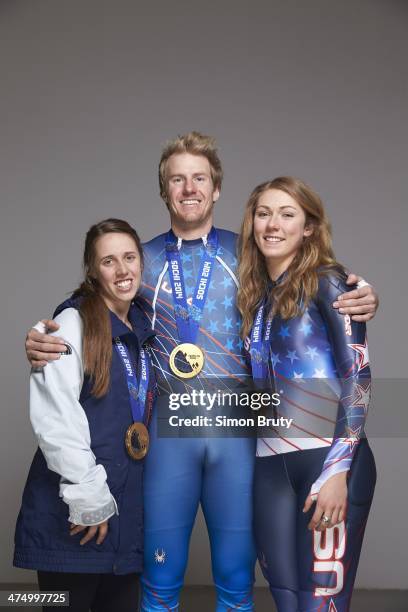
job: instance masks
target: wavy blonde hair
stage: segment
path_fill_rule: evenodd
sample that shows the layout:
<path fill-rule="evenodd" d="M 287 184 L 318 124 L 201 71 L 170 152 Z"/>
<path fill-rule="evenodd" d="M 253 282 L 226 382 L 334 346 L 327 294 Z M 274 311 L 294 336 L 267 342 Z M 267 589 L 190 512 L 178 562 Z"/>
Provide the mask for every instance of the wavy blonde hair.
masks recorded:
<path fill-rule="evenodd" d="M 312 227 L 312 235 L 304 237 L 302 245 L 288 268 L 285 278 L 273 291 L 273 305 L 269 303 L 269 310 L 274 314 L 278 314 L 284 319 L 295 317 L 304 309 L 317 292 L 319 273 L 323 272 L 322 267 L 340 274 L 344 273 L 342 266 L 337 262 L 332 248 L 331 227 L 320 197 L 305 183 L 299 179 L 287 175 L 260 184 L 252 191 L 246 206 L 239 239 L 239 265 L 238 270 L 240 285 L 237 301 L 238 308 L 242 316 L 241 334 L 244 339 L 250 332 L 257 309 L 268 291 L 269 277 L 264 257 L 256 244 L 253 233 L 255 211 L 261 194 L 272 189 L 283 191 L 292 197 L 304 211 L 306 218 L 305 226 Z"/>

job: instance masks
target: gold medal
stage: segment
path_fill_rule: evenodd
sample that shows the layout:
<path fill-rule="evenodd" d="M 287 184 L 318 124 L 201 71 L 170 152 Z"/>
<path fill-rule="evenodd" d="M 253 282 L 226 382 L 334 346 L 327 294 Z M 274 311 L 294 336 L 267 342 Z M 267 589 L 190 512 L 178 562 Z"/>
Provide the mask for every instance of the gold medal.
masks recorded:
<path fill-rule="evenodd" d="M 125 443 L 127 451 L 130 457 L 136 460 L 142 460 L 146 455 L 149 448 L 149 434 L 145 425 L 141 422 L 135 422 L 127 428 L 125 439 Z M 133 445 L 135 441 L 136 445 Z"/>
<path fill-rule="evenodd" d="M 201 348 L 194 344 L 190 343 L 182 343 L 174 348 L 170 355 L 169 363 L 171 371 L 180 378 L 188 379 L 197 376 L 202 370 L 204 363 L 204 354 Z M 189 371 L 180 370 L 179 366 L 186 365 L 190 367 Z"/>

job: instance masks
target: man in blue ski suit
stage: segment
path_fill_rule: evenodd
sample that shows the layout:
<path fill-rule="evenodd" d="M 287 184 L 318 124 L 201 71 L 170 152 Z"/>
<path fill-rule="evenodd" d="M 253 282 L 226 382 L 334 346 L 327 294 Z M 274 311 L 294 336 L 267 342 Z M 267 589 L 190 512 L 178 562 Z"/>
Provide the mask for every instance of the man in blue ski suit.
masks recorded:
<path fill-rule="evenodd" d="M 199 503 L 201 503 L 210 539 L 213 575 L 217 593 L 217 611 L 234 609 L 253 610 L 252 591 L 255 555 L 252 533 L 252 481 L 255 453 L 254 438 L 201 437 L 169 438 L 157 435 L 157 419 L 151 433 L 152 441 L 145 473 L 145 568 L 142 577 L 144 595 L 142 603 L 142 611 L 177 609 L 179 593 L 187 564 L 189 542 Z M 216 233 L 217 245 L 207 296 L 199 321 L 199 330 L 194 341 L 205 353 L 204 368 L 197 379 L 181 380 L 169 369 L 169 356 L 175 345 L 180 343 L 172 296 L 172 282 L 166 248 L 169 236 L 164 233 L 144 245 L 146 261 L 144 280 L 141 296 L 147 315 L 151 317 L 157 335 L 153 360 L 161 394 L 157 403 L 157 411 L 166 410 L 170 393 L 188 392 L 191 388 L 227 391 L 235 381 L 248 379 L 250 375 L 241 356 L 240 319 L 235 303 L 237 285 L 236 270 L 236 235 L 226 230 L 213 230 L 213 206 L 219 196 L 222 177 L 221 165 L 212 140 L 194 132 L 170 143 L 163 153 L 160 165 L 160 191 L 170 213 L 172 232 L 180 257 L 186 295 L 190 306 L 200 274 L 201 261 L 211 234 Z"/>

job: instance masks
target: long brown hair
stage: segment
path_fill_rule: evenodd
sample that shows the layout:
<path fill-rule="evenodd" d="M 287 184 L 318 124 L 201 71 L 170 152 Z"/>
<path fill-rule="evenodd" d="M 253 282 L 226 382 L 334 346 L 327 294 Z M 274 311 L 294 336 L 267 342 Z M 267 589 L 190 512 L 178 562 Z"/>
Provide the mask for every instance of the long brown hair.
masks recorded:
<path fill-rule="evenodd" d="M 128 234 L 134 240 L 140 259 L 142 270 L 143 268 L 143 253 L 140 240 L 136 231 L 124 220 L 109 218 L 91 226 L 86 235 L 83 259 L 84 280 L 74 292 L 73 297 L 81 297 L 79 310 L 83 323 L 83 349 L 84 371 L 92 380 L 93 384 L 91 393 L 96 397 L 100 397 L 106 394 L 109 388 L 110 380 L 110 370 L 112 359 L 112 335 L 109 311 L 99 292 L 98 280 L 95 278 L 96 240 L 107 233 L 121 233 Z"/>
<path fill-rule="evenodd" d="M 318 269 L 324 266 L 340 274 L 343 270 L 336 260 L 332 247 L 331 228 L 321 199 L 308 185 L 299 179 L 287 175 L 260 184 L 252 191 L 246 206 L 239 239 L 239 254 L 240 260 L 238 269 L 240 284 L 237 301 L 238 308 L 242 316 L 241 334 L 244 338 L 249 334 L 256 311 L 267 292 L 269 280 L 265 259 L 256 244 L 253 233 L 255 210 L 261 194 L 271 189 L 281 190 L 289 195 L 298 203 L 305 213 L 307 226 L 313 229 L 311 235 L 304 238 L 302 244 L 288 268 L 285 278 L 274 290 L 272 311 L 285 319 L 298 315 L 301 309 L 300 302 L 304 308 L 317 292 L 318 286 Z"/>

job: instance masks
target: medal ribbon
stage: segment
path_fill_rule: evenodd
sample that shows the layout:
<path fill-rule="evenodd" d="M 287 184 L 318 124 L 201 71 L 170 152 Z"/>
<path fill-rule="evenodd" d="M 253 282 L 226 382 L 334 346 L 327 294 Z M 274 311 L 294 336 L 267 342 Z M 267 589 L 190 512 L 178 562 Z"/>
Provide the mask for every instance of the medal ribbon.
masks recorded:
<path fill-rule="evenodd" d="M 125 344 L 121 341 L 120 337 L 114 337 L 115 348 L 124 367 L 129 394 L 132 413 L 133 422 L 143 422 L 146 404 L 147 394 L 150 374 L 149 369 L 149 361 L 145 350 L 141 348 L 139 358 L 140 381 L 138 386 L 136 374 L 133 368 L 128 349 Z"/>
<path fill-rule="evenodd" d="M 185 283 L 177 238 L 171 229 L 166 236 L 166 255 L 169 267 L 169 273 L 171 282 L 175 316 L 180 343 L 195 343 L 198 334 L 199 324 L 204 309 L 210 282 L 218 247 L 218 236 L 215 228 L 212 228 L 208 236 L 203 255 L 201 259 L 199 273 L 195 288 L 191 308 L 187 302 Z"/>
<path fill-rule="evenodd" d="M 250 354 L 252 374 L 255 380 L 266 380 L 268 377 L 268 364 L 270 352 L 270 336 L 272 324 L 272 317 L 267 318 L 264 337 L 262 336 L 264 324 L 264 319 L 266 300 L 264 300 L 257 312 L 251 332 Z"/>

